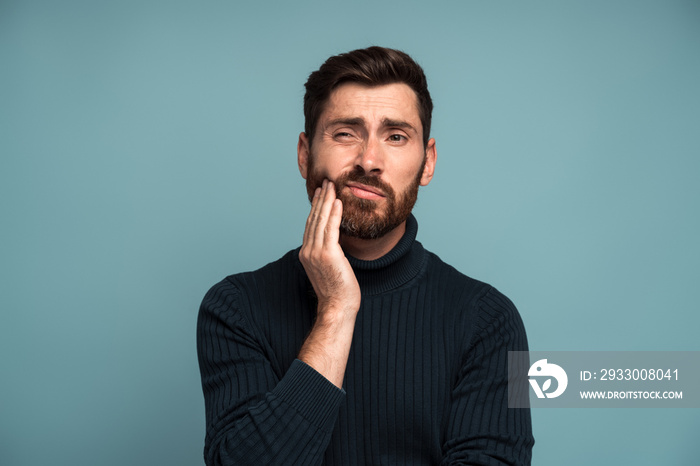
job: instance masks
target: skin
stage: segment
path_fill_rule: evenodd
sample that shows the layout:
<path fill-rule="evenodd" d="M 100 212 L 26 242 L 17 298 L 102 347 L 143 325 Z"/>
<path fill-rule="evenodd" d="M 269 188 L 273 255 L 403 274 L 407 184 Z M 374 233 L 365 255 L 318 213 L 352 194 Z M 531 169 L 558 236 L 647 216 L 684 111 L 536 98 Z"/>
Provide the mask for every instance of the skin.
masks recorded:
<path fill-rule="evenodd" d="M 353 256 L 365 260 L 374 260 L 388 253 L 398 242 L 405 232 L 405 221 L 380 238 L 367 240 L 343 235 L 339 230 L 343 209 L 342 201 L 336 198 L 336 189 L 333 181 L 352 170 L 361 170 L 366 174 L 378 177 L 401 196 L 418 177 L 420 185 L 426 186 L 433 176 L 437 155 L 433 138 L 424 146 L 416 95 L 410 87 L 401 83 L 370 87 L 349 82 L 333 90 L 321 115 L 311 147 L 306 133 L 300 133 L 297 149 L 299 170 L 304 180 L 313 175 L 321 175 L 325 180 L 314 192 L 299 257 L 313 286 L 318 299 L 317 318 L 297 358 L 316 370 L 338 387 L 342 385 L 361 296 L 359 285 L 343 249 Z M 350 183 L 341 188 L 341 197 L 367 199 L 376 202 L 376 212 L 381 215 L 386 209 L 386 199 L 381 190 L 358 183 Z M 309 157 L 314 157 L 313 163 L 315 174 L 309 172 Z"/>

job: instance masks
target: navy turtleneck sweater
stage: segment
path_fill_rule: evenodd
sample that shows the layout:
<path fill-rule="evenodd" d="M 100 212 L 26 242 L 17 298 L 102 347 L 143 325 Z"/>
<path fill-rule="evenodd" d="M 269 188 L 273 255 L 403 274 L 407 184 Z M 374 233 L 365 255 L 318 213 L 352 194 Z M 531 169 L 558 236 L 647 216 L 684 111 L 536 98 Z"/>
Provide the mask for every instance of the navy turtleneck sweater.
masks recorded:
<path fill-rule="evenodd" d="M 533 440 L 529 410 L 507 408 L 507 351 L 527 351 L 526 335 L 520 316 L 511 302 L 494 288 L 460 273 L 416 242 L 417 223 L 411 214 L 402 240 L 386 255 L 374 261 L 362 261 L 348 256 L 361 288 L 362 296 L 342 391 L 296 357 L 314 321 L 316 304 L 313 290 L 298 257 L 299 248 L 256 271 L 229 276 L 209 290 L 203 301 L 198 320 L 198 353 L 205 401 L 207 429 L 205 453 L 206 465 L 370 465 L 424 465 L 435 464 L 504 465 L 529 465 Z"/>

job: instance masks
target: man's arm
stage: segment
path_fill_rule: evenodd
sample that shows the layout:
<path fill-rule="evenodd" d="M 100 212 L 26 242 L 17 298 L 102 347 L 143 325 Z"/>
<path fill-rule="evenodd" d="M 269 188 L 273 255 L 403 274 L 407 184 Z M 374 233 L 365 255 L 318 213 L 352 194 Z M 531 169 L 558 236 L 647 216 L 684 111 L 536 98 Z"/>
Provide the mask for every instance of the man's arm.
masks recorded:
<path fill-rule="evenodd" d="M 352 269 L 339 244 L 339 229 L 342 213 L 342 202 L 335 197 L 335 190 L 332 182 L 324 180 L 322 188 L 317 188 L 313 197 L 311 212 L 307 220 L 303 245 L 298 256 L 314 288 L 318 301 L 317 316 L 313 327 L 299 353 L 298 358 L 315 369 L 335 385 L 341 389 L 344 376 L 361 297 L 359 285 Z"/>
<path fill-rule="evenodd" d="M 250 465 L 268 464 L 273 465 L 288 464 L 291 457 L 299 464 L 320 464 L 331 434 L 344 393 L 306 364 L 295 360 L 281 378 L 269 358 L 269 353 L 258 330 L 245 316 L 243 295 L 236 282 L 226 279 L 212 288 L 204 298 L 199 312 L 197 345 L 206 412 L 206 436 L 204 456 L 207 466 Z"/>
<path fill-rule="evenodd" d="M 444 455 L 441 465 L 481 465 L 485 466 L 530 465 L 532 448 L 534 444 L 529 409 L 508 408 L 508 351 L 528 351 L 525 331 L 521 318 L 511 301 L 495 289 L 490 288 L 479 301 L 479 317 L 476 323 L 477 328 L 475 337 L 466 357 L 453 392 L 453 398 L 446 439 L 443 448 Z"/>
<path fill-rule="evenodd" d="M 205 460 L 208 465 L 259 464 L 319 464 L 330 440 L 330 436 L 344 393 L 341 388 L 356 314 L 359 307 L 359 287 L 352 271 L 337 242 L 342 205 L 335 198 L 333 187 L 329 183 L 316 193 L 307 223 L 300 257 L 318 297 L 318 317 L 296 360 L 281 379 L 276 375 L 262 342 L 263 338 L 240 311 L 244 300 L 236 284 L 226 280 L 210 290 L 202 303 L 198 324 L 198 352 L 207 412 L 207 436 L 205 448 Z"/>

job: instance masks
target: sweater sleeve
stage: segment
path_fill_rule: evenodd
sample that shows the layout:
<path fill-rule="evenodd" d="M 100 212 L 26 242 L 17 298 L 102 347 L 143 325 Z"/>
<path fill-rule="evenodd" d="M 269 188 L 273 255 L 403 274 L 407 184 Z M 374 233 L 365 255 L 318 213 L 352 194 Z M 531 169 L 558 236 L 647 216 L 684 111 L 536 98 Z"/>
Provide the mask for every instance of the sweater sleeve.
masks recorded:
<path fill-rule="evenodd" d="M 197 347 L 206 411 L 206 435 L 204 455 L 207 466 L 299 464 L 310 465 L 319 464 L 328 445 L 339 406 L 346 394 L 309 366 L 298 360 L 294 361 L 281 378 L 275 372 L 261 342 L 261 337 L 249 323 L 241 311 L 242 300 L 238 289 L 231 281 L 224 280 L 212 288 L 204 298 L 199 313 L 197 329 Z"/>
<path fill-rule="evenodd" d="M 452 396 L 452 403 L 445 444 L 442 465 L 481 465 L 485 466 L 530 465 L 532 448 L 534 444 L 529 409 L 508 408 L 508 351 L 527 351 L 528 347 L 524 325 L 515 307 L 510 300 L 493 288 L 489 288 L 478 303 L 478 313 L 475 324 L 475 335 L 464 359 Z"/>

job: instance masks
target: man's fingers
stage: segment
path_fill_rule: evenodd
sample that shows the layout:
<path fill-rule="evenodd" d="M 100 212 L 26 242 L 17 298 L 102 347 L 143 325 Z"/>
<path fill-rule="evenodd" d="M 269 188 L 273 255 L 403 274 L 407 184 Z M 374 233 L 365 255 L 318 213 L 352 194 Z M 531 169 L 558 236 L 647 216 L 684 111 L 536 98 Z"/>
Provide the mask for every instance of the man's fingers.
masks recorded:
<path fill-rule="evenodd" d="M 322 214 L 323 206 L 326 201 L 326 197 L 328 181 L 324 179 L 320 190 L 318 199 L 316 199 L 316 204 L 312 207 L 311 218 L 309 245 L 322 244 L 322 242 L 317 244 L 318 238 L 319 225 L 323 222 Z"/>
<path fill-rule="evenodd" d="M 339 230 L 342 217 L 343 206 L 341 199 L 334 199 L 331 208 L 329 219 L 326 226 L 326 230 L 325 241 L 327 245 L 331 245 L 338 244 L 339 240 Z"/>
<path fill-rule="evenodd" d="M 335 197 L 335 192 L 332 181 L 325 183 L 321 197 L 321 202 L 317 220 L 316 221 L 316 228 L 314 241 L 320 245 L 324 245 L 328 222 Z"/>
<path fill-rule="evenodd" d="M 307 218 L 303 238 L 303 245 L 310 245 L 313 238 L 313 234 L 315 230 L 315 219 L 320 196 L 321 192 L 321 188 L 317 187 L 315 190 L 311 205 L 311 210 Z"/>
<path fill-rule="evenodd" d="M 335 190 L 332 182 L 324 179 L 321 187 L 316 189 L 313 196 L 311 210 L 307 218 L 304 235 L 303 244 L 307 249 L 313 249 L 317 246 L 324 247 L 327 225 L 331 212 L 335 198 Z"/>

